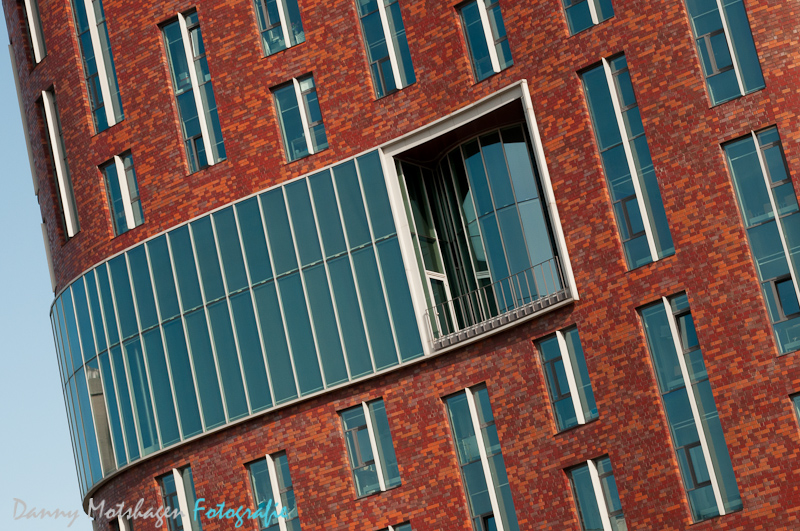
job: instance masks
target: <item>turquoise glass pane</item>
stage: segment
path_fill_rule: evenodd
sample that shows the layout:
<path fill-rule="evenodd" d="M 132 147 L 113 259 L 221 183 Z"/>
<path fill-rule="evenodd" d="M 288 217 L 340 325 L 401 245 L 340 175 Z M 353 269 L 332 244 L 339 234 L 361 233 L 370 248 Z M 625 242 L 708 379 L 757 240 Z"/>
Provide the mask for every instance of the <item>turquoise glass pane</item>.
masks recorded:
<path fill-rule="evenodd" d="M 106 404 L 109 418 L 117 467 L 123 466 L 127 461 L 120 416 L 114 382 L 114 378 L 109 360 L 109 355 L 107 351 L 99 355 L 100 368 L 105 391 Z"/>
<path fill-rule="evenodd" d="M 285 186 L 286 197 L 288 202 L 288 210 L 291 216 L 293 230 L 301 265 L 304 266 L 321 261 L 322 257 L 317 234 L 315 219 L 308 191 L 306 179 L 301 179 Z"/>
<path fill-rule="evenodd" d="M 272 278 L 272 272 L 259 206 L 258 199 L 254 197 L 235 205 L 239 221 L 244 249 L 251 281 L 254 285 Z"/>
<path fill-rule="evenodd" d="M 141 442 L 142 454 L 147 455 L 158 449 L 159 445 L 153 407 L 144 361 L 140 339 L 137 338 L 124 344 L 125 354 L 129 373 L 132 396 Z"/>
<path fill-rule="evenodd" d="M 77 371 L 83 364 L 79 338 L 72 299 L 72 290 L 71 288 L 64 291 L 61 297 L 63 305 L 67 336 L 69 345 L 69 349 L 71 353 L 72 367 L 72 371 Z"/>
<path fill-rule="evenodd" d="M 244 388 L 243 379 L 228 308 L 227 301 L 222 301 L 208 306 L 208 311 L 223 391 L 229 420 L 239 418 L 249 413 Z"/>
<path fill-rule="evenodd" d="M 385 300 L 373 249 L 369 247 L 352 253 L 354 268 L 365 316 L 369 339 L 377 370 L 398 364 L 398 360 Z"/>
<path fill-rule="evenodd" d="M 88 306 L 88 302 L 86 296 L 86 292 L 83 279 L 79 279 L 72 284 L 72 294 L 75 306 L 75 315 L 77 320 L 84 360 L 87 361 L 93 358 L 96 353 Z"/>
<path fill-rule="evenodd" d="M 248 291 L 233 296 L 230 300 L 237 340 L 239 344 L 243 370 L 252 412 L 264 409 L 272 405 L 263 353 L 261 348 L 251 295 Z"/>
<path fill-rule="evenodd" d="M 396 237 L 380 242 L 376 246 L 383 276 L 387 280 L 386 288 L 392 319 L 396 333 L 401 359 L 405 361 L 421 356 L 423 352 L 422 344 L 410 294 L 408 283 L 397 238 Z"/>
<path fill-rule="evenodd" d="M 276 404 L 280 403 L 298 396 L 292 364 L 290 357 L 282 320 L 280 318 L 281 312 L 274 283 L 270 282 L 254 288 L 253 292 L 257 307 L 258 318 L 261 328 L 270 376 L 273 386 Z"/>
<path fill-rule="evenodd" d="M 163 448 L 180 441 L 180 433 L 178 427 L 176 412 L 172 394 L 160 329 L 154 329 L 143 334 L 143 340 L 146 353 L 147 365 L 152 385 L 153 396 Z"/>
<path fill-rule="evenodd" d="M 186 343 L 182 321 L 178 319 L 170 322 L 163 326 L 165 340 L 180 421 L 184 439 L 202 432 L 202 427 L 195 388 Z"/>
<path fill-rule="evenodd" d="M 368 209 L 374 237 L 377 240 L 395 234 L 395 228 L 392 214 L 392 210 L 389 200 L 379 154 L 375 151 L 357 159 L 360 174 Z"/>
<path fill-rule="evenodd" d="M 111 277 L 119 322 L 123 340 L 133 336 L 138 332 L 138 328 L 134 306 L 130 280 L 125 255 L 121 255 L 108 262 Z"/>
<path fill-rule="evenodd" d="M 320 232 L 326 257 L 335 256 L 347 251 L 343 233 L 342 224 L 339 214 L 336 198 L 329 170 L 325 171 L 314 175 L 308 178 L 314 200 L 314 204 L 319 224 Z"/>
<path fill-rule="evenodd" d="M 210 302 L 223 297 L 225 293 L 214 234 L 210 216 L 191 223 L 191 228 L 194 241 L 194 245 L 200 272 L 205 300 Z"/>
<path fill-rule="evenodd" d="M 367 244 L 371 241 L 369 227 L 356 171 L 355 161 L 350 161 L 338 166 L 333 169 L 339 200 L 348 238 L 349 245 L 351 250 Z"/>
<path fill-rule="evenodd" d="M 133 283 L 139 317 L 142 329 L 145 330 L 157 324 L 158 320 L 149 269 L 144 246 L 139 246 L 127 252 L 130 265 L 130 271 Z"/>
<path fill-rule="evenodd" d="M 328 386 L 348 380 L 348 375 L 331 297 L 331 293 L 324 266 L 320 264 L 306 269 L 303 273 L 307 288 L 309 304 L 321 360 L 326 383 Z"/>
<path fill-rule="evenodd" d="M 179 307 L 176 288 L 172 268 L 166 236 L 163 235 L 147 243 L 147 246 L 153 273 L 153 281 L 156 290 L 158 305 L 161 315 L 161 320 L 167 320 L 179 314 Z"/>
<path fill-rule="evenodd" d="M 297 376 L 301 396 L 322 389 L 323 385 L 313 337 L 309 320 L 309 312 L 307 307 L 299 274 L 295 273 L 282 278 L 278 282 L 283 309 L 294 361 L 297 368 Z"/>
<path fill-rule="evenodd" d="M 80 368 L 75 375 L 75 379 L 78 398 L 80 403 L 83 434 L 85 438 L 85 442 L 88 461 L 93 484 L 102 479 L 102 469 L 93 420 L 89 394 L 83 368 Z"/>
<path fill-rule="evenodd" d="M 461 9 L 461 15 L 475 75 L 477 81 L 484 79 L 494 73 L 488 48 L 486 36 L 482 24 L 478 7 L 477 2 L 483 0 L 478 0 L 468 4 Z"/>
<path fill-rule="evenodd" d="M 279 276 L 297 269 L 297 263 L 294 246 L 282 190 L 275 189 L 260 196 L 262 204 L 274 269 L 275 275 Z"/>
<path fill-rule="evenodd" d="M 200 403 L 206 430 L 220 425 L 226 422 L 225 413 L 223 408 L 221 392 L 209 335 L 209 328 L 203 311 L 199 310 L 185 316 L 186 326 L 191 352 L 192 359 L 194 363 L 194 372 L 200 399 Z"/>
<path fill-rule="evenodd" d="M 233 207 L 229 207 L 213 215 L 216 232 L 227 285 L 228 293 L 233 293 L 248 286 L 248 281 L 238 232 Z"/>
<path fill-rule="evenodd" d="M 137 460 L 140 456 L 133 410 L 124 361 L 121 346 L 116 346 L 111 349 L 111 358 L 116 386 L 116 390 L 123 422 L 124 430 L 128 451 L 129 461 Z"/>
<path fill-rule="evenodd" d="M 365 331 L 365 325 L 363 321 L 349 260 L 347 255 L 330 261 L 328 265 L 336 304 L 338 312 L 351 377 L 356 377 L 373 372 Z"/>
<path fill-rule="evenodd" d="M 107 347 L 104 324 L 96 282 L 94 271 L 89 271 L 84 277 L 87 287 L 87 292 L 93 321 L 96 343 L 96 348 L 98 353 L 104 351 Z"/>
<path fill-rule="evenodd" d="M 202 300 L 197 271 L 188 226 L 184 226 L 169 233 L 169 237 L 180 296 L 184 311 L 188 311 L 202 305 Z"/>

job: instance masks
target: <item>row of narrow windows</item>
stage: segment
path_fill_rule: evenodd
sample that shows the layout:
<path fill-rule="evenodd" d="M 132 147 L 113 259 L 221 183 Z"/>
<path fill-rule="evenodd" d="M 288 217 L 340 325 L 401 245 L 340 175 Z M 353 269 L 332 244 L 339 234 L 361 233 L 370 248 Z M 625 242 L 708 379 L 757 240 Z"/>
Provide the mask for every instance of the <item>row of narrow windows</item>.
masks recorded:
<path fill-rule="evenodd" d="M 686 293 L 680 293 L 648 305 L 639 310 L 691 515 L 696 522 L 739 510 L 743 507 Z M 487 385 L 482 383 L 442 398 L 462 479 L 467 506 L 474 531 L 518 531 L 519 527 Z M 376 399 L 339 411 L 344 448 L 350 466 L 356 499 L 401 486 L 402 479 L 384 400 Z M 599 418 L 577 326 L 572 326 L 535 341 L 551 402 L 555 427 L 560 432 Z M 582 530 L 626 531 L 623 507 L 608 454 L 600 456 L 564 470 L 571 487 L 579 522 Z M 301 518 L 298 510 L 286 451 L 279 451 L 244 465 L 251 488 L 254 509 L 267 508 L 261 529 L 301 530 Z M 179 509 L 190 518 L 170 520 L 168 528 L 200 531 L 204 505 L 196 496 L 190 466 L 183 467 L 157 478 L 165 507 Z M 382 530 L 411 531 L 408 521 Z M 133 530 L 133 522 L 120 518 L 120 529 Z M 800 396 L 793 397 L 794 409 L 800 408 Z"/>

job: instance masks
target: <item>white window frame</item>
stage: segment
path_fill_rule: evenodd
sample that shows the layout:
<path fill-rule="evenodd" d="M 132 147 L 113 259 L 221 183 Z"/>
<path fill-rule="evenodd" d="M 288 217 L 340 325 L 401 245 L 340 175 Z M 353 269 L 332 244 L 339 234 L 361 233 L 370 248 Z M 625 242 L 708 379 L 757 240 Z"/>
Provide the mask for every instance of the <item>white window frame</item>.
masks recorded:
<path fill-rule="evenodd" d="M 70 175 L 64 159 L 65 155 L 58 125 L 60 119 L 56 110 L 55 95 L 51 90 L 44 90 L 42 94 L 42 98 L 49 142 L 54 163 L 59 194 L 66 227 L 67 237 L 72 238 L 80 230 Z"/>
<path fill-rule="evenodd" d="M 276 514 L 281 514 L 283 513 L 276 508 L 280 506 L 283 510 L 280 486 L 278 482 L 277 472 L 273 456 L 270 454 L 265 455 L 269 476 L 272 493 L 273 505 Z M 287 531 L 286 519 L 282 515 L 277 518 L 280 531 Z M 269 518 L 269 515 L 265 515 L 264 518 Z"/>
<path fill-rule="evenodd" d="M 741 70 L 736 53 L 733 47 L 732 40 L 729 28 L 728 20 L 723 7 L 722 0 L 716 0 L 717 7 L 719 12 L 727 45 L 732 61 L 738 85 L 740 92 L 740 96 L 747 93 L 744 86 L 742 73 Z"/>
<path fill-rule="evenodd" d="M 474 0 L 477 4 L 484 35 L 488 49 L 493 71 L 498 74 L 501 70 L 495 44 L 495 37 L 492 31 L 487 12 L 485 0 Z M 472 56 L 472 52 L 470 51 L 470 59 L 474 64 L 474 59 Z M 463 5 L 459 11 L 470 4 L 468 3 Z M 463 22 L 463 15 L 459 13 L 460 14 Z M 491 3 L 495 4 L 496 0 Z"/>
<path fill-rule="evenodd" d="M 390 63 L 395 84 L 397 91 L 409 85 L 404 85 L 400 73 L 395 40 L 389 26 L 389 23 L 384 0 L 378 0 L 377 3 L 379 16 L 388 52 Z M 363 17 L 359 16 L 359 22 L 363 33 Z M 384 86 L 385 95 L 389 95 Z M 363 42 L 366 46 L 366 37 Z M 280 2 L 282 0 L 276 0 Z"/>
<path fill-rule="evenodd" d="M 563 332 L 562 330 L 557 330 L 556 336 L 563 364 L 567 379 L 573 406 L 575 410 L 578 425 L 582 425 L 587 423 L 580 398 L 574 372 L 575 372 Z"/>
<path fill-rule="evenodd" d="M 115 155 L 113 160 L 116 169 L 121 198 L 123 203 L 123 208 L 128 229 L 129 231 L 136 226 L 131 200 L 128 176 L 125 170 L 124 163 L 122 159 L 119 155 Z"/>
<path fill-rule="evenodd" d="M 104 103 L 104 108 L 109 128 L 117 123 L 110 87 L 108 80 L 108 73 L 106 69 L 106 60 L 105 51 L 102 47 L 99 34 L 97 21 L 92 0 L 79 0 L 84 6 L 86 11 L 90 35 L 97 68 L 100 87 Z"/>
<path fill-rule="evenodd" d="M 186 495 L 186 489 L 181 471 L 189 467 L 184 467 L 184 469 L 172 469 L 172 474 L 174 479 L 178 501 L 179 508 L 183 524 L 184 531 L 194 531 L 194 527 L 192 522 L 194 522 L 193 513 L 189 508 L 188 503 L 188 499 Z"/>
<path fill-rule="evenodd" d="M 700 443 L 704 459 L 709 475 L 714 496 L 720 516 L 725 515 L 726 513 L 716 472 L 711 456 L 706 433 L 702 422 L 685 358 L 684 351 L 673 311 L 669 301 L 666 297 L 661 297 L 665 309 L 679 364 L 684 385 L 687 392 L 690 407 Z"/>
<path fill-rule="evenodd" d="M 603 527 L 603 531 L 613 531 L 610 518 L 610 513 L 607 506 L 603 489 L 595 461 L 602 459 L 602 458 L 588 460 L 585 464 L 588 468 L 598 509 Z M 570 472 L 570 482 L 574 487 L 574 483 L 571 474 L 573 468 Z M 584 528 L 582 521 L 581 528 Z"/>
<path fill-rule="evenodd" d="M 41 24 L 40 13 L 38 7 L 38 0 L 24 0 L 26 14 L 30 38 L 34 54 L 35 63 L 38 64 L 46 57 L 46 49 L 44 43 L 44 38 Z M 32 8 L 35 7 L 38 16 L 35 16 Z"/>

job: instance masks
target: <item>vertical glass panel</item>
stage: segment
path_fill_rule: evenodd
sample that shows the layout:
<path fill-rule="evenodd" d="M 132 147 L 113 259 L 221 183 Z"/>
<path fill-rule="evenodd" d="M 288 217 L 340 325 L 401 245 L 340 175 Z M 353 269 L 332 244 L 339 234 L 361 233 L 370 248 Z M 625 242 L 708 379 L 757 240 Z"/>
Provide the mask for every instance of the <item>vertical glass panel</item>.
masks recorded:
<path fill-rule="evenodd" d="M 387 190 L 379 153 L 375 151 L 357 159 L 360 174 L 368 209 L 374 237 L 377 240 L 395 233 L 395 228 Z"/>
<path fill-rule="evenodd" d="M 140 457 L 138 441 L 131 400 L 122 352 L 120 346 L 116 346 L 111 349 L 111 355 L 119 405 L 122 416 L 124 430 L 128 451 L 129 461 L 137 460 Z"/>
<path fill-rule="evenodd" d="M 308 178 L 314 200 L 314 204 L 326 257 L 331 257 L 346 252 L 346 247 L 334 189 L 332 183 L 330 171 L 326 170 Z"/>
<path fill-rule="evenodd" d="M 261 199 L 273 261 L 275 275 L 278 276 L 297 269 L 297 263 L 294 246 L 282 190 L 279 188 L 261 195 Z"/>
<path fill-rule="evenodd" d="M 460 393 L 446 400 L 452 429 L 460 464 L 464 464 L 481 459 L 479 454 L 478 445 L 466 396 L 464 393 Z"/>
<path fill-rule="evenodd" d="M 119 342 L 119 337 L 117 325 L 115 309 L 113 303 L 106 266 L 102 265 L 95 269 L 96 274 L 101 297 L 103 311 L 104 313 L 109 346 Z"/>
<path fill-rule="evenodd" d="M 611 96 L 606 79 L 604 68 L 601 65 L 582 74 L 582 78 L 599 148 L 601 152 L 612 146 L 622 142 L 620 131 L 617 123 Z"/>
<path fill-rule="evenodd" d="M 270 376 L 273 386 L 276 404 L 297 397 L 297 389 L 295 384 L 294 373 L 281 317 L 282 313 L 278 301 L 275 286 L 272 281 L 253 289 L 254 295 L 258 310 L 258 317 L 261 328 Z"/>
<path fill-rule="evenodd" d="M 309 313 L 305 300 L 302 283 L 299 274 L 295 273 L 282 278 L 278 281 L 285 318 L 293 356 L 295 364 L 298 368 L 297 375 L 300 392 L 303 395 L 322 389 L 323 385 L 309 318 Z"/>
<path fill-rule="evenodd" d="M 656 304 L 641 311 L 649 346 L 652 354 L 661 392 L 665 393 L 683 386 L 684 384 L 676 351 L 674 341 L 672 337 L 665 308 L 662 304 Z"/>
<path fill-rule="evenodd" d="M 294 233 L 301 265 L 305 266 L 317 262 L 322 259 L 314 216 L 308 191 L 306 179 L 301 179 L 285 186 L 285 190 Z"/>
<path fill-rule="evenodd" d="M 143 334 L 143 340 L 146 353 L 147 365 L 149 372 L 162 443 L 162 448 L 178 442 L 180 438 L 175 408 L 160 330 L 154 329 Z"/>
<path fill-rule="evenodd" d="M 219 244 L 219 249 L 225 273 L 225 277 L 229 294 L 247 287 L 248 283 L 234 212 L 231 206 L 213 215 L 215 227 Z"/>
<path fill-rule="evenodd" d="M 158 320 L 155 304 L 147 259 L 144 246 L 138 246 L 127 252 L 130 265 L 130 271 L 133 282 L 137 308 L 142 329 L 145 330 L 157 324 Z"/>
<path fill-rule="evenodd" d="M 467 143 L 462 146 L 462 151 L 469 181 L 469 188 L 472 194 L 476 204 L 478 216 L 482 216 L 493 211 L 492 199 L 487 181 L 479 144 L 477 139 Z"/>
<path fill-rule="evenodd" d="M 203 310 L 198 310 L 185 316 L 187 333 L 191 350 L 191 356 L 194 363 L 194 372 L 200 397 L 200 402 L 206 431 L 226 422 L 219 382 L 209 335 L 209 329 Z"/>
<path fill-rule="evenodd" d="M 311 312 L 326 383 L 328 386 L 347 380 L 348 376 L 332 302 L 331 294 L 324 266 L 320 264 L 304 270 L 304 276 L 308 292 L 309 305 Z"/>
<path fill-rule="evenodd" d="M 195 388 L 182 321 L 178 319 L 167 323 L 163 327 L 169 362 L 179 415 L 184 438 L 188 438 L 201 432 L 202 427 Z"/>
<path fill-rule="evenodd" d="M 202 305 L 202 300 L 192 246 L 188 226 L 183 226 L 169 233 L 169 237 L 181 301 L 183 305 L 183 311 L 188 311 Z"/>
<path fill-rule="evenodd" d="M 500 135 L 496 132 L 481 137 L 480 142 L 494 202 L 494 205 L 497 210 L 514 203 L 514 194 L 511 185 L 508 169 L 506 164 L 504 151 L 500 139 Z"/>
<path fill-rule="evenodd" d="M 486 35 L 482 23 L 477 2 L 483 0 L 478 0 L 468 4 L 461 9 L 461 15 L 475 75 L 477 82 L 495 73 L 492 66 Z"/>
<path fill-rule="evenodd" d="M 572 484 L 573 490 L 578 508 L 582 525 L 584 530 L 600 530 L 604 529 L 592 482 L 588 465 L 584 465 L 570 471 L 570 477 Z"/>
<path fill-rule="evenodd" d="M 206 301 L 212 301 L 224 296 L 225 294 L 223 282 L 214 234 L 210 217 L 206 217 L 191 223 L 191 228 L 194 241 L 197 258 L 202 280 L 203 290 L 205 295 Z"/>
<path fill-rule="evenodd" d="M 393 324 L 395 328 L 401 359 L 405 361 L 415 358 L 423 354 L 422 344 L 409 290 L 407 278 L 397 238 L 391 238 L 376 245 L 383 275 L 386 280 L 386 286 Z"/>
<path fill-rule="evenodd" d="M 300 114 L 301 110 L 298 103 L 294 85 L 289 84 L 278 89 L 273 92 L 279 118 L 287 159 L 290 162 L 305 156 L 309 154 L 308 146 L 305 135 Z"/>
<path fill-rule="evenodd" d="M 127 463 L 127 460 L 123 435 L 114 382 L 114 378 L 109 360 L 109 356 L 108 352 L 103 352 L 99 357 L 100 367 L 105 390 L 105 396 L 107 403 L 107 409 L 109 416 L 117 467 L 120 467 Z"/>
<path fill-rule="evenodd" d="M 580 341 L 577 328 L 572 329 L 564 332 L 564 336 L 571 363 L 574 369 L 573 372 L 576 382 L 581 404 L 583 405 L 584 416 L 587 421 L 598 417 L 598 412 L 590 380 L 583 350 Z"/>
<path fill-rule="evenodd" d="M 244 388 L 241 370 L 226 300 L 208 306 L 208 311 L 219 368 L 221 380 L 229 421 L 249 414 Z"/>
<path fill-rule="evenodd" d="M 748 137 L 727 145 L 725 148 L 746 227 L 750 227 L 774 217 L 759 160 L 752 137 Z"/>
<path fill-rule="evenodd" d="M 354 249 L 371 242 L 370 233 L 356 169 L 355 162 L 351 160 L 334 168 L 333 171 L 337 190 L 348 238 L 350 249 Z"/>
<path fill-rule="evenodd" d="M 268 467 L 265 457 L 248 465 L 247 466 L 249 473 L 252 490 L 256 507 L 266 506 L 273 497 Z"/>
<path fill-rule="evenodd" d="M 564 2 L 566 16 L 569 29 L 571 36 L 587 29 L 594 25 L 591 16 L 589 5 L 590 0 L 586 0 L 575 2 L 568 0 L 563 0 Z"/>
<path fill-rule="evenodd" d="M 261 347 L 256 323 L 251 295 L 249 290 L 231 297 L 230 301 L 237 339 L 239 344 L 243 370 L 252 411 L 255 412 L 268 407 L 272 405 L 263 353 Z"/>
<path fill-rule="evenodd" d="M 352 253 L 354 267 L 363 306 L 372 351 L 377 370 L 394 365 L 398 363 L 397 355 L 383 291 L 373 249 L 369 247 Z"/>
<path fill-rule="evenodd" d="M 166 236 L 163 235 L 147 243 L 147 249 L 149 254 L 152 267 L 153 279 L 157 295 L 157 299 L 162 321 L 169 319 L 179 314 L 179 306 L 175 284 Z"/>
<path fill-rule="evenodd" d="M 102 468 L 93 421 L 90 398 L 83 368 L 76 370 L 74 380 L 76 384 L 78 398 L 80 402 L 82 425 L 82 430 L 85 440 L 88 461 L 93 484 L 102 479 Z"/>
<path fill-rule="evenodd" d="M 395 486 L 400 485 L 401 481 L 399 470 L 389 426 L 389 422 L 383 400 L 378 400 L 369 404 L 369 407 L 373 430 L 375 434 L 377 448 L 384 476 L 386 489 L 391 488 Z"/>
<path fill-rule="evenodd" d="M 65 320 L 63 313 L 63 309 L 62 305 L 63 295 L 55 301 L 53 308 L 58 324 L 58 334 L 61 358 L 62 370 L 62 383 L 65 383 L 74 372 L 72 365 L 71 355 L 69 351 Z"/>
<path fill-rule="evenodd" d="M 93 328 L 95 333 L 96 345 L 96 350 L 98 353 L 104 351 L 107 347 L 105 332 L 104 321 L 101 310 L 99 296 L 97 290 L 94 271 L 89 271 L 84 277 L 87 286 L 87 290 L 93 323 Z"/>
<path fill-rule="evenodd" d="M 78 368 L 82 367 L 83 363 L 74 309 L 72 299 L 72 290 L 71 288 L 64 291 L 62 295 L 62 303 L 64 307 L 64 314 L 67 330 L 67 336 L 71 355 L 73 371 L 77 371 Z"/>
<path fill-rule="evenodd" d="M 83 485 L 92 484 L 91 471 L 88 459 L 88 453 L 84 436 L 84 431 L 82 425 L 80 408 L 76 386 L 76 381 L 74 377 L 69 381 L 69 398 L 71 399 L 69 411 L 72 413 L 72 431 L 73 447 L 75 451 L 79 478 Z"/>
<path fill-rule="evenodd" d="M 131 389 L 141 442 L 142 454 L 147 455 L 158 449 L 159 444 L 153 408 L 140 340 L 137 338 L 124 344 L 127 364 L 130 376 Z"/>
<path fill-rule="evenodd" d="M 723 5 L 729 28 L 735 55 L 740 67 L 742 78 L 746 93 L 763 88 L 765 84 L 744 5 L 743 0 L 724 0 Z"/>
<path fill-rule="evenodd" d="M 236 205 L 236 209 L 239 221 L 246 258 L 252 284 L 256 284 L 272 278 L 272 271 L 257 197 L 253 197 Z"/>
<path fill-rule="evenodd" d="M 373 372 L 370 355 L 365 333 L 365 328 L 360 308 L 349 260 L 347 255 L 330 261 L 328 265 L 343 338 L 351 376 L 352 378 Z"/>
<path fill-rule="evenodd" d="M 131 287 L 125 255 L 121 255 L 108 262 L 119 320 L 123 340 L 132 336 L 138 332 L 138 328 L 131 289 Z"/>
<path fill-rule="evenodd" d="M 75 316 L 77 320 L 84 360 L 88 360 L 94 357 L 96 352 L 88 306 L 83 278 L 80 278 L 72 284 L 72 294 L 75 306 Z"/>

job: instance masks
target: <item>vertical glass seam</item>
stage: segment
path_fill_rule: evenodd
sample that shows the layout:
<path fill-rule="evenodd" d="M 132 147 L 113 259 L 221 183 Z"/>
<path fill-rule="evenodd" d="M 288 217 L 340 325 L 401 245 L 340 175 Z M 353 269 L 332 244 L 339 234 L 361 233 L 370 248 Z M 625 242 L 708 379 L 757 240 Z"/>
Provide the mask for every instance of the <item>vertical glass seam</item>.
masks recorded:
<path fill-rule="evenodd" d="M 727 16 L 723 7 L 721 0 L 716 0 L 716 4 L 719 12 L 726 40 L 726 44 L 733 64 L 738 86 L 740 91 L 740 95 L 744 95 L 747 93 L 744 86 L 743 79 L 740 67 L 738 63 L 738 58 L 733 47 L 732 37 L 729 29 Z"/>

